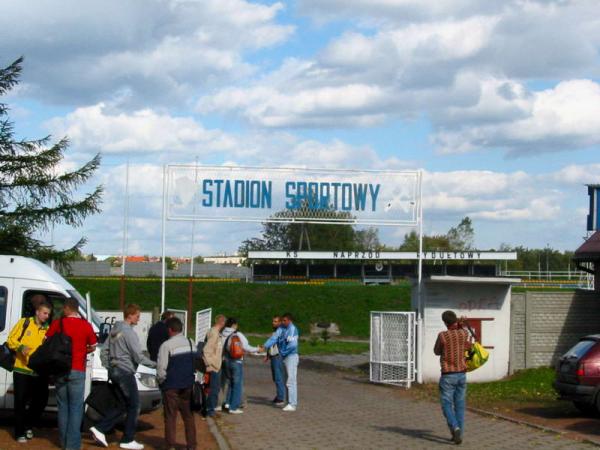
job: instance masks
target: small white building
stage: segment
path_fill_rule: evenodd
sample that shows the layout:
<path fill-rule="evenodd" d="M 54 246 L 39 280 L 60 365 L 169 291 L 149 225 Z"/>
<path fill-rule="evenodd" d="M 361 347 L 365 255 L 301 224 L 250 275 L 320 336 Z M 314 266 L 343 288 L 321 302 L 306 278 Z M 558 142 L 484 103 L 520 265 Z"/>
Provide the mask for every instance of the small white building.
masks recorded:
<path fill-rule="evenodd" d="M 520 281 L 519 279 L 442 276 L 432 276 L 422 281 L 421 306 L 423 321 L 423 341 L 421 345 L 422 364 L 421 368 L 424 382 L 437 382 L 440 376 L 440 366 L 439 357 L 432 352 L 439 332 L 446 329 L 441 317 L 444 310 L 452 310 L 459 316 L 467 317 L 480 342 L 490 352 L 490 358 L 484 366 L 468 374 L 468 381 L 489 381 L 501 379 L 509 374 L 510 323 L 511 285 Z M 415 284 L 412 296 L 413 310 L 418 308 L 418 290 Z"/>

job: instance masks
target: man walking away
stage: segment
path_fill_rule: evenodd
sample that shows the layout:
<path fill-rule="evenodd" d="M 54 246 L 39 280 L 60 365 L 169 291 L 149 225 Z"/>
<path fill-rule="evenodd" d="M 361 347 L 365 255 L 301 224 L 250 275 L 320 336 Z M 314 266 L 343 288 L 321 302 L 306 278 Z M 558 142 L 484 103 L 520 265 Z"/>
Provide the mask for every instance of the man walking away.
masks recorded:
<path fill-rule="evenodd" d="M 33 425 L 37 426 L 41 416 L 47 404 L 48 396 L 48 379 L 37 374 L 28 367 L 29 358 L 43 342 L 48 328 L 48 322 L 51 312 L 51 307 L 44 297 L 42 301 L 38 302 L 34 316 L 20 319 L 11 331 L 7 341 L 8 346 L 16 353 L 15 363 L 13 371 L 14 401 L 15 429 L 15 439 L 20 443 L 24 443 L 33 438 Z"/>
<path fill-rule="evenodd" d="M 125 308 L 124 313 L 125 320 L 117 322 L 112 329 L 102 351 L 101 359 L 108 371 L 111 382 L 118 386 L 125 400 L 126 412 L 126 418 L 124 430 L 119 446 L 125 449 L 141 450 L 145 447 L 134 440 L 135 432 L 140 409 L 139 396 L 135 375 L 138 365 L 142 364 L 149 367 L 156 367 L 156 363 L 148 358 L 143 354 L 139 340 L 133 328 L 139 322 L 141 309 L 137 304 L 130 304 Z M 114 428 L 123 413 L 119 408 L 109 413 L 94 426 L 89 429 L 95 441 L 104 447 L 108 447 L 105 434 Z"/>
<path fill-rule="evenodd" d="M 159 321 L 152 325 L 148 332 L 147 341 L 147 349 L 151 360 L 156 362 L 160 346 L 169 339 L 169 332 L 166 324 L 167 320 L 174 316 L 173 311 L 164 311 Z"/>
<path fill-rule="evenodd" d="M 194 417 L 191 410 L 191 397 L 194 380 L 194 361 L 195 355 L 191 341 L 182 335 L 183 325 L 180 319 L 174 317 L 167 319 L 166 324 L 170 338 L 160 346 L 158 355 L 157 370 L 157 377 L 163 396 L 165 431 L 165 438 L 169 448 L 174 449 L 176 445 L 176 432 L 177 412 L 179 411 L 184 422 L 187 449 L 192 450 L 196 449 L 196 431 Z"/>
<path fill-rule="evenodd" d="M 218 314 L 215 318 L 215 324 L 207 333 L 206 343 L 203 349 L 203 358 L 210 378 L 209 383 L 209 392 L 207 400 L 207 416 L 214 417 L 216 413 L 215 410 L 217 405 L 219 392 L 221 386 L 220 379 L 220 374 L 223 357 L 223 339 L 221 335 L 221 331 L 224 327 L 225 323 L 225 316 Z"/>
<path fill-rule="evenodd" d="M 272 379 L 276 388 L 276 395 L 272 402 L 277 406 L 285 406 L 286 392 L 283 371 L 283 362 L 276 343 L 268 349 L 266 359 L 270 360 Z M 272 318 L 273 335 L 274 337 L 281 324 L 281 317 L 277 315 Z"/>
<path fill-rule="evenodd" d="M 46 334 L 46 338 L 61 332 L 71 338 L 72 344 L 72 367 L 69 374 L 58 377 L 55 381 L 56 397 L 58 409 L 58 415 L 59 435 L 62 448 L 69 450 L 79 450 L 81 446 L 81 424 L 83 419 L 86 360 L 87 354 L 95 350 L 97 339 L 92 327 L 89 322 L 81 318 L 78 312 L 79 305 L 76 299 L 68 298 L 64 301 L 63 310 L 63 318 L 53 321 Z"/>
<path fill-rule="evenodd" d="M 225 402 L 229 410 L 229 414 L 241 414 L 244 412 L 240 409 L 243 389 L 243 365 L 244 353 L 257 353 L 260 348 L 251 346 L 245 336 L 238 329 L 238 321 L 234 318 L 228 318 L 222 333 L 223 338 L 225 339 L 223 352 L 224 354 L 225 374 L 227 378 L 228 386 Z"/>
<path fill-rule="evenodd" d="M 293 316 L 289 313 L 285 313 L 282 318 L 282 326 L 267 341 L 264 345 L 265 350 L 269 350 L 273 345 L 277 344 L 279 353 L 281 355 L 286 374 L 287 399 L 288 403 L 283 409 L 283 411 L 290 412 L 296 411 L 297 405 L 297 369 L 299 362 L 298 346 L 299 340 L 299 334 L 297 329 L 293 322 Z"/>
<path fill-rule="evenodd" d="M 467 330 L 463 329 L 461 323 L 453 311 L 445 311 L 442 315 L 442 319 L 448 330 L 439 333 L 434 348 L 434 353 L 440 356 L 441 372 L 441 377 L 439 382 L 440 398 L 442 409 L 452 436 L 453 442 L 458 445 L 462 443 L 464 428 L 465 400 L 466 390 L 466 370 L 465 353 L 470 347 L 469 336 Z"/>

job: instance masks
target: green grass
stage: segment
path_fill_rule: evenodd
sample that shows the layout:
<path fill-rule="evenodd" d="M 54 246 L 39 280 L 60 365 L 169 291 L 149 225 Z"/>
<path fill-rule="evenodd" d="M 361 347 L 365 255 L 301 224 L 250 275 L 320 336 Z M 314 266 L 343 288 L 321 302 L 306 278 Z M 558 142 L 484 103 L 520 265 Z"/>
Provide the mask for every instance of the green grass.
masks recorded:
<path fill-rule="evenodd" d="M 545 368 L 528 369 L 517 372 L 513 375 L 503 380 L 493 382 L 481 383 L 472 383 L 468 385 L 468 401 L 478 404 L 500 402 L 506 401 L 511 402 L 548 402 L 556 400 L 556 393 L 552 387 L 552 383 L 555 377 L 555 371 L 551 368 L 543 367 Z"/>
<path fill-rule="evenodd" d="M 404 311 L 410 309 L 410 284 L 406 283 L 394 286 L 330 285 L 278 285 L 220 282 L 200 282 L 193 285 L 194 310 L 212 307 L 213 313 L 236 317 L 240 324 L 240 329 L 249 333 L 268 333 L 271 326 L 271 317 L 275 314 L 292 313 L 302 334 L 307 335 L 309 331 L 309 324 L 317 322 L 334 322 L 338 324 L 342 335 L 367 338 L 369 334 L 369 311 Z M 68 280 L 83 294 L 91 292 L 93 307 L 98 310 L 118 310 L 119 302 L 120 283 L 119 279 L 102 279 L 72 278 Z M 139 303 L 143 310 L 150 310 L 160 306 L 160 280 L 128 280 L 126 284 L 126 303 Z M 169 308 L 185 309 L 187 304 L 188 282 L 168 281 L 166 288 L 166 303 Z"/>
<path fill-rule="evenodd" d="M 325 344 L 320 338 L 317 342 L 312 342 L 306 339 L 301 339 L 300 344 L 299 351 L 301 355 L 312 355 L 335 354 L 357 354 L 364 353 L 369 351 L 369 343 L 363 342 L 350 342 L 330 340 Z M 264 344 L 267 339 L 255 336 L 249 336 L 248 339 L 251 344 L 255 346 Z"/>

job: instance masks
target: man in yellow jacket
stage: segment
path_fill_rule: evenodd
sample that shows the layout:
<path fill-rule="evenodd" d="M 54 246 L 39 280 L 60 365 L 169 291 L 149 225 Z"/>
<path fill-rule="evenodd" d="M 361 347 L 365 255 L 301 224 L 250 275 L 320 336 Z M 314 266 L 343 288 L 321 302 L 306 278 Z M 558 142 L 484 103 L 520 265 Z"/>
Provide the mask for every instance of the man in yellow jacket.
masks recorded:
<path fill-rule="evenodd" d="M 32 303 L 36 304 L 35 316 L 20 319 L 10 332 L 7 342 L 9 347 L 16 353 L 15 363 L 13 371 L 15 430 L 15 437 L 18 442 L 24 443 L 33 438 L 32 426 L 37 424 L 46 406 L 48 399 L 48 380 L 44 377 L 39 376 L 28 367 L 29 357 L 44 341 L 52 308 L 43 295 L 35 295 L 43 298 L 32 298 Z"/>

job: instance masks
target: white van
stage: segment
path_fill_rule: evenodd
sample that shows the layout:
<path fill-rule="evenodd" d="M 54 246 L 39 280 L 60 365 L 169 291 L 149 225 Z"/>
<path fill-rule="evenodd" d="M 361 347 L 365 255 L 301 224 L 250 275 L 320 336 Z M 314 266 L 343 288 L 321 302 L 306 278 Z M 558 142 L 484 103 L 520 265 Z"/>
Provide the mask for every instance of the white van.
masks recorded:
<path fill-rule="evenodd" d="M 62 311 L 63 300 L 71 296 L 79 301 L 81 316 L 88 318 L 99 338 L 99 342 L 103 342 L 109 331 L 107 324 L 102 324 L 98 316 L 71 284 L 48 266 L 36 260 L 24 257 L 0 255 L 0 343 L 5 342 L 11 330 L 21 317 L 34 315 L 30 299 L 34 294 L 45 294 L 53 305 L 53 318 Z M 142 413 L 152 411 L 161 405 L 161 396 L 157 382 L 155 369 L 140 365 L 136 374 Z M 86 376 L 86 395 L 100 383 L 106 383 L 108 378 L 107 370 L 101 365 L 100 358 L 101 343 L 94 353 L 88 357 Z M 12 372 L 0 368 L 0 409 L 12 409 L 14 401 Z M 53 388 L 51 385 L 48 409 L 56 410 L 56 402 Z"/>

